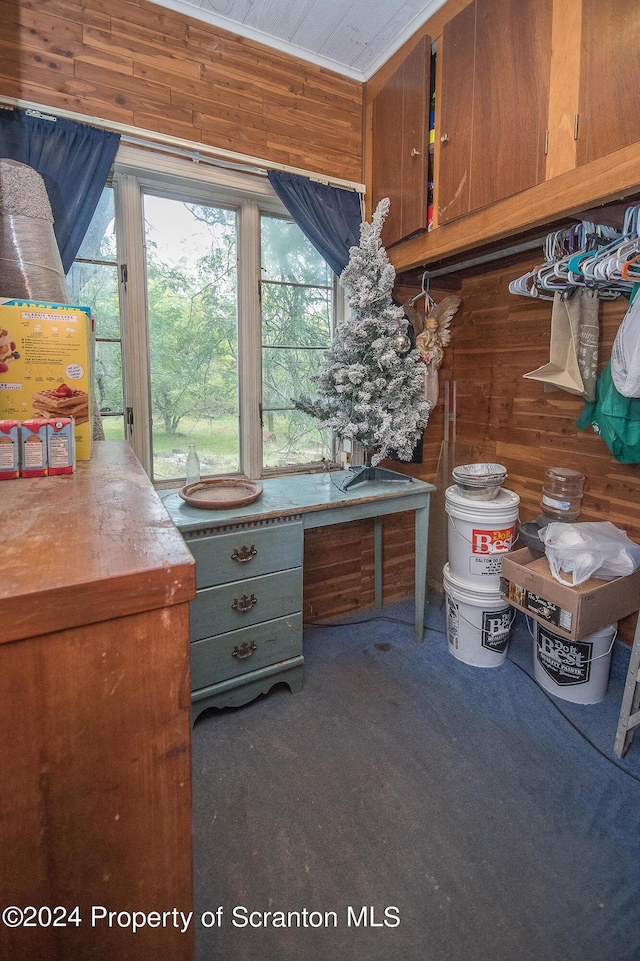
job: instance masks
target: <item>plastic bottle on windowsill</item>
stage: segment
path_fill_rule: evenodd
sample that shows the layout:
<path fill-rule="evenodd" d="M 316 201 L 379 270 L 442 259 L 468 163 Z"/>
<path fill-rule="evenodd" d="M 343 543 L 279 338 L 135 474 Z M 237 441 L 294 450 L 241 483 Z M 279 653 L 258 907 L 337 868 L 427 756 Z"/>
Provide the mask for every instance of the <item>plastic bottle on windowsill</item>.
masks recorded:
<path fill-rule="evenodd" d="M 186 461 L 186 486 L 200 481 L 200 461 L 194 444 L 190 444 L 188 450 Z"/>

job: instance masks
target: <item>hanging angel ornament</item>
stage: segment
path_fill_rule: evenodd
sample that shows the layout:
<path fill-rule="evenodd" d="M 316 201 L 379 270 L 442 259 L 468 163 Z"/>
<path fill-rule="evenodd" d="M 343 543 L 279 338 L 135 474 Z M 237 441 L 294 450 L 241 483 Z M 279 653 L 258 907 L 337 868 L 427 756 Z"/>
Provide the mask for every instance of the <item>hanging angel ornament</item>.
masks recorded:
<path fill-rule="evenodd" d="M 452 334 L 450 327 L 452 319 L 460 304 L 460 298 L 454 295 L 447 295 L 437 304 L 429 297 L 428 302 L 430 306 L 425 319 L 424 330 L 416 336 L 416 346 L 426 367 L 424 374 L 425 390 L 425 398 L 431 405 L 432 410 L 438 402 L 439 386 L 438 371 L 442 364 L 444 357 L 444 348 L 449 344 Z"/>

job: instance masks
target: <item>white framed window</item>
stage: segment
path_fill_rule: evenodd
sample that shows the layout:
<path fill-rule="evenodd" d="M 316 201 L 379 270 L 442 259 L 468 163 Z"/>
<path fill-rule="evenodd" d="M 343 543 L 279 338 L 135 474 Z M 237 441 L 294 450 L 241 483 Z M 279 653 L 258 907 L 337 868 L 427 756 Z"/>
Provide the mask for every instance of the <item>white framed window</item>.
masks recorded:
<path fill-rule="evenodd" d="M 115 222 L 114 189 L 110 185 L 104 189 L 89 229 L 67 278 L 71 302 L 90 307 L 96 323 L 94 372 L 96 401 L 101 409 L 105 436 L 109 438 L 121 438 L 125 437 L 124 416 L 124 395 L 122 353 L 122 332 L 120 318 L 118 287 L 118 273 Z"/>
<path fill-rule="evenodd" d="M 292 221 L 265 177 L 190 160 L 121 146 L 112 178 L 69 278 L 75 301 L 93 307 L 97 333 L 96 390 L 107 437 L 125 436 L 157 486 L 176 486 L 183 480 L 187 446 L 194 442 L 200 458 L 202 476 L 241 474 L 255 479 L 265 473 L 314 468 L 335 459 L 331 435 L 295 408 L 291 397 L 314 391 L 309 379 L 329 342 L 343 297 L 332 271 Z M 97 284 L 104 271 L 110 281 Z"/>

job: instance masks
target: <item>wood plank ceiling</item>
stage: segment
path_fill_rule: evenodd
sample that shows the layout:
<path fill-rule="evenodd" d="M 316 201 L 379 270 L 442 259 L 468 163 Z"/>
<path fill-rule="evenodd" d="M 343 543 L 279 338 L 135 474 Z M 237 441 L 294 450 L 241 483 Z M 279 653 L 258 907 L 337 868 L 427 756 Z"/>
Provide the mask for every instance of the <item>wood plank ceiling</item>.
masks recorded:
<path fill-rule="evenodd" d="M 366 81 L 446 0 L 152 0 L 157 4 L 172 9 L 330 69 L 360 81 Z"/>

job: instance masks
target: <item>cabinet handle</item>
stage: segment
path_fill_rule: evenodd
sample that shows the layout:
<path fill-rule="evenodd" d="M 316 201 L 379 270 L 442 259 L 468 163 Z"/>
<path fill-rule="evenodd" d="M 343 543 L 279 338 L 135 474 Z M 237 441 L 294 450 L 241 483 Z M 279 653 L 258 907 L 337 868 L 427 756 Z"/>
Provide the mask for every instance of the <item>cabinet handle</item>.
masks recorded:
<path fill-rule="evenodd" d="M 246 594 L 239 598 L 235 598 L 231 606 L 234 609 L 240 613 L 244 613 L 250 610 L 258 602 L 254 593 L 249 598 Z"/>
<path fill-rule="evenodd" d="M 244 659 L 250 657 L 257 649 L 257 645 L 253 642 L 249 643 L 245 641 L 240 647 L 235 646 L 231 655 L 240 659 Z"/>
<path fill-rule="evenodd" d="M 449 137 L 447 133 L 445 133 L 441 135 L 440 140 L 443 143 L 447 142 L 449 139 Z"/>
<path fill-rule="evenodd" d="M 410 156 L 414 157 L 416 156 L 420 156 L 420 150 L 419 152 L 416 148 L 412 148 L 410 155 Z"/>
<path fill-rule="evenodd" d="M 243 564 L 249 561 L 258 554 L 255 545 L 251 545 L 251 549 L 245 546 L 239 549 L 235 548 L 231 554 L 231 558 L 239 563 Z"/>

